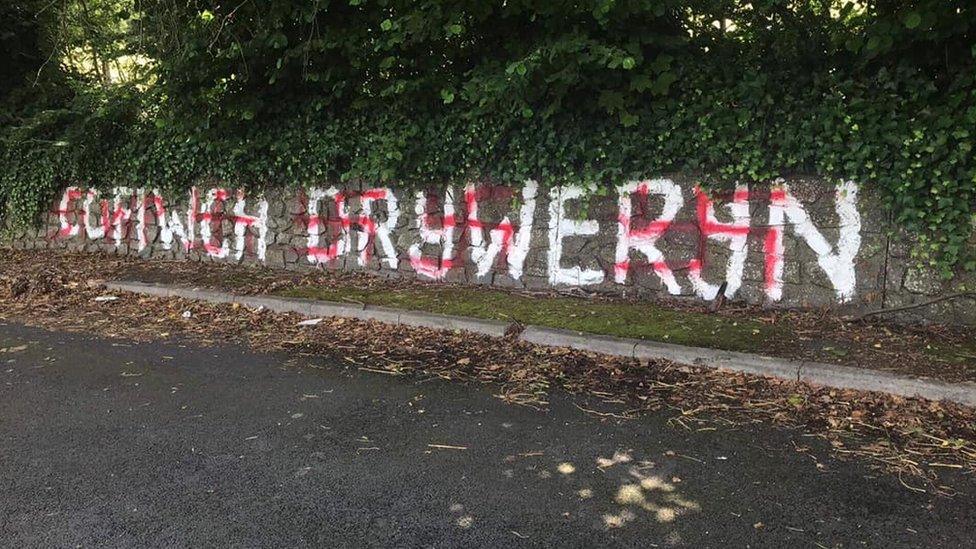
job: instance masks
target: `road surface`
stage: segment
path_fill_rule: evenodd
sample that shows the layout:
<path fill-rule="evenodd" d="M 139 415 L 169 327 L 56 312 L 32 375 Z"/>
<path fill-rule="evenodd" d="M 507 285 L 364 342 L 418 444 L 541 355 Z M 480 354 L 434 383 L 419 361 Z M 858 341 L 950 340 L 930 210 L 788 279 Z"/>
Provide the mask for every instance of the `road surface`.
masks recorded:
<path fill-rule="evenodd" d="M 135 343 L 0 324 L 0 546 L 9 547 L 273 547 L 973 547 L 976 507 L 970 495 L 948 498 L 910 492 L 893 477 L 881 475 L 858 464 L 833 460 L 818 441 L 794 431 L 763 426 L 695 432 L 668 425 L 666 413 L 629 421 L 602 420 L 579 410 L 573 397 L 555 394 L 548 412 L 509 405 L 492 396 L 491 387 L 381 375 L 321 359 L 257 353 L 233 346 L 205 347 L 176 343 Z M 972 495 L 975 482 L 959 478 L 957 487 Z"/>

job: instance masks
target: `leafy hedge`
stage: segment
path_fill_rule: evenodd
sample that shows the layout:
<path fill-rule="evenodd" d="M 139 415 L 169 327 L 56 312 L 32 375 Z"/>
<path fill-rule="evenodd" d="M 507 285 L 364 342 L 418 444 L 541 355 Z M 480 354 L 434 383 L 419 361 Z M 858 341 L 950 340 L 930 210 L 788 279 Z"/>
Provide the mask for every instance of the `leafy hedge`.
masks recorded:
<path fill-rule="evenodd" d="M 849 178 L 880 188 L 900 225 L 920 235 L 919 256 L 948 272 L 961 265 L 976 269 L 971 238 L 976 207 L 976 163 L 972 152 L 976 118 L 976 5 L 970 0 L 754 0 L 508 0 L 504 3 L 451 0 L 274 0 L 225 4 L 195 0 L 146 0 L 118 13 L 128 26 L 128 48 L 153 61 L 150 84 L 101 86 L 74 78 L 72 92 L 45 109 L 21 110 L 0 132 L 0 197 L 28 219 L 66 183 L 151 185 L 176 191 L 207 177 L 253 185 L 356 179 L 420 186 L 475 177 L 511 181 L 532 177 L 548 182 L 598 182 L 602 193 L 625 178 L 671 171 L 699 172 L 712 185 L 765 180 L 796 173 Z"/>

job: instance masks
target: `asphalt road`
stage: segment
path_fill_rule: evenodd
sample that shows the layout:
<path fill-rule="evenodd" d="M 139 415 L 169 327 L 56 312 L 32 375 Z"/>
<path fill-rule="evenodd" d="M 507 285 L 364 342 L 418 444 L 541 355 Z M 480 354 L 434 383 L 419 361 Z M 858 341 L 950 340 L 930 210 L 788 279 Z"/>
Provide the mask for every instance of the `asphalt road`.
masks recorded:
<path fill-rule="evenodd" d="M 258 354 L 240 348 L 124 342 L 0 324 L 0 547 L 137 547 L 142 546 L 335 547 L 973 547 L 976 506 L 970 495 L 945 498 L 907 491 L 894 477 L 880 476 L 860 465 L 832 460 L 817 441 L 792 431 L 763 426 L 695 432 L 667 424 L 667 414 L 622 422 L 598 419 L 579 410 L 571 397 L 555 395 L 548 413 L 509 405 L 491 396 L 491 387 L 384 376 L 317 359 Z M 956 487 L 973 494 L 976 481 L 958 478 Z"/>

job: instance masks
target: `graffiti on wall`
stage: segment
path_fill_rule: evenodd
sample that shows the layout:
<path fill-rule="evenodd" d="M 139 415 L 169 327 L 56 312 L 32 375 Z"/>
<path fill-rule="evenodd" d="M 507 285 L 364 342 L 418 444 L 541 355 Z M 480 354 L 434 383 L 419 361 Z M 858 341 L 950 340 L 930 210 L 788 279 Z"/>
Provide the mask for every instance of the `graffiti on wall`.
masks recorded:
<path fill-rule="evenodd" d="M 719 202 L 697 187 L 692 188 L 690 206 L 680 185 L 667 178 L 628 182 L 617 187 L 616 219 L 602 219 L 587 215 L 580 206 L 594 190 L 578 186 L 551 187 L 545 209 L 547 239 L 532 231 L 537 226 L 539 186 L 532 180 L 517 188 L 468 184 L 459 193 L 450 187 L 441 193 L 418 191 L 412 197 L 414 239 L 402 250 L 396 249 L 396 232 L 402 231 L 400 203 L 393 189 L 382 187 L 353 192 L 335 187 L 306 189 L 296 195 L 301 222 L 286 231 L 298 231 L 304 244 L 294 249 L 310 265 L 327 265 L 350 256 L 360 268 L 369 267 L 372 257 L 388 269 L 401 268 L 401 260 L 421 277 L 439 280 L 466 263 L 479 278 L 498 272 L 521 281 L 531 252 L 538 249 L 545 262 L 549 285 L 587 286 L 605 283 L 627 284 L 636 268 L 646 268 L 671 295 L 691 293 L 705 300 L 714 299 L 724 286 L 724 295 L 733 298 L 742 286 L 750 237 L 761 238 L 765 295 L 773 302 L 783 299 L 785 253 L 784 234 L 790 232 L 811 251 L 840 303 L 854 298 L 856 285 L 856 258 L 861 246 L 861 220 L 857 205 L 858 187 L 850 181 L 838 184 L 833 199 L 837 236 L 833 242 L 818 228 L 786 182 L 778 181 L 768 190 L 756 193 L 741 185 Z M 140 253 L 157 245 L 162 249 L 195 250 L 212 258 L 240 260 L 247 255 L 265 261 L 273 226 L 267 198 L 221 188 L 189 191 L 184 212 L 168 207 L 159 190 L 118 187 L 103 197 L 98 190 L 68 187 L 57 204 L 58 228 L 54 237 L 99 240 L 115 246 L 133 245 Z M 600 268 L 593 262 L 567 260 L 567 242 L 592 239 L 613 229 L 616 233 L 612 267 Z M 670 258 L 663 240 L 670 233 L 692 234 L 697 241 L 697 255 L 683 262 Z M 708 249 L 723 248 L 727 259 L 721 280 L 707 280 L 704 268 Z M 480 218 L 479 204 L 488 200 L 509 205 L 501 221 L 488 223 Z M 750 209 L 755 199 L 767 205 L 766 224 L 755 225 Z M 679 221 L 679 213 L 692 214 L 689 221 Z"/>

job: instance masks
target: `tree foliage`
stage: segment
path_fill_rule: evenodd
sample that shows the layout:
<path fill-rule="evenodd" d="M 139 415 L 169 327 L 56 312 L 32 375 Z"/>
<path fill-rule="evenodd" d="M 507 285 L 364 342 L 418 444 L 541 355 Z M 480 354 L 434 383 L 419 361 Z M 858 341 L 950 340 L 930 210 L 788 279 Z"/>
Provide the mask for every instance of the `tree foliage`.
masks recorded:
<path fill-rule="evenodd" d="M 976 204 L 976 165 L 972 152 L 976 113 L 976 6 L 969 0 L 512 0 L 468 3 L 458 0 L 238 0 L 228 3 L 196 0 L 86 0 L 101 18 L 74 17 L 78 28 L 61 33 L 108 62 L 125 55 L 138 56 L 150 70 L 135 84 L 107 83 L 90 75 L 74 75 L 73 94 L 56 113 L 34 114 L 0 132 L 0 193 L 19 208 L 48 199 L 64 183 L 152 185 L 177 190 L 209 177 L 240 184 L 306 184 L 328 180 L 362 180 L 417 185 L 484 177 L 513 183 L 528 176 L 554 183 L 596 182 L 602 193 L 624 179 L 668 171 L 694 172 L 711 185 L 767 180 L 796 173 L 849 178 L 880 189 L 899 224 L 920 235 L 919 256 L 948 270 L 963 263 L 975 268 L 971 240 Z M 79 0 L 63 0 L 55 6 L 65 14 L 80 14 Z"/>

